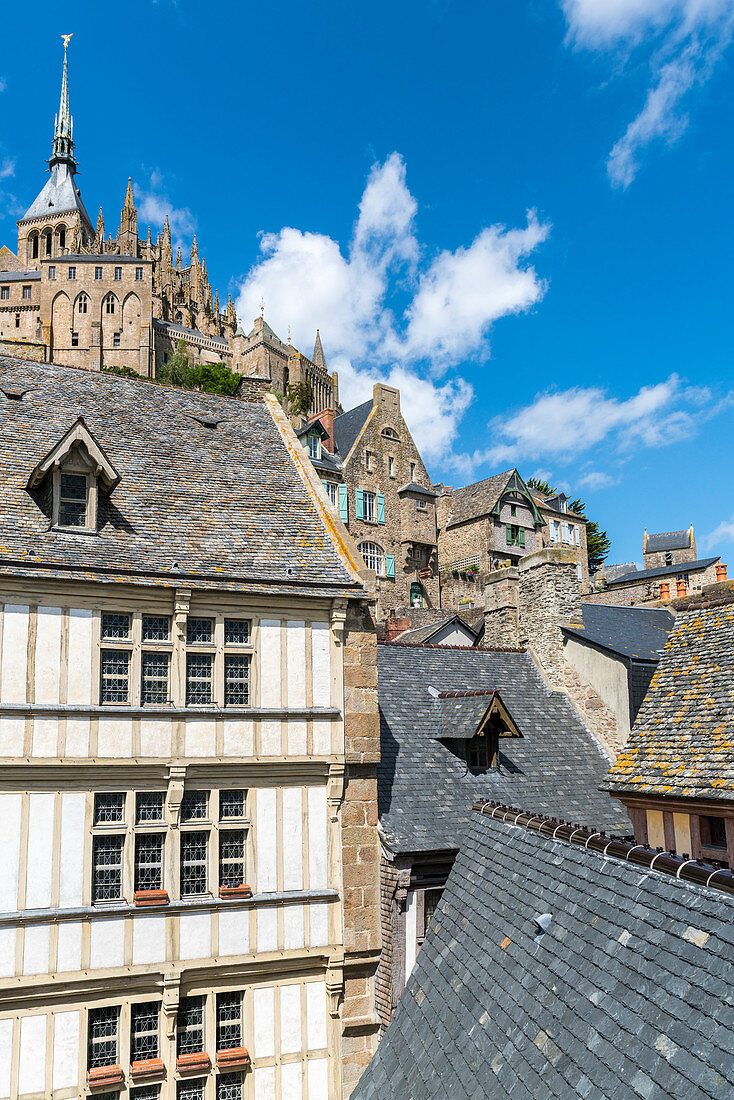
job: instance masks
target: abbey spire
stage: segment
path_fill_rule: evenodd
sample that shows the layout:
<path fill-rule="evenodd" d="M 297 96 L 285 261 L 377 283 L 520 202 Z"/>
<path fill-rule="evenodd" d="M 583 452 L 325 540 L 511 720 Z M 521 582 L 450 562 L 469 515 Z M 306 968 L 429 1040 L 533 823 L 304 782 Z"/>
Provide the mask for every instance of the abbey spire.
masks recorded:
<path fill-rule="evenodd" d="M 68 65 L 67 52 L 70 35 L 62 35 L 64 42 L 64 57 L 59 110 L 55 118 L 55 124 L 52 155 L 49 162 L 50 166 L 63 161 L 67 162 L 74 173 L 77 168 L 73 153 L 73 119 L 70 113 L 68 79 Z"/>

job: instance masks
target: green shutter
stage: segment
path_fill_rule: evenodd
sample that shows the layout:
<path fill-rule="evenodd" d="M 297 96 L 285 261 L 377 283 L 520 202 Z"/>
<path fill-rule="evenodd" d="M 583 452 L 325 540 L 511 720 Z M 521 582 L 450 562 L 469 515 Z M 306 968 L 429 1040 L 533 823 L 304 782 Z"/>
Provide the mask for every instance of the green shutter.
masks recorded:
<path fill-rule="evenodd" d="M 521 527 L 519 529 L 519 543 L 520 547 L 525 548 L 525 529 Z"/>
<path fill-rule="evenodd" d="M 508 524 L 506 524 L 506 545 L 512 545 L 512 539 L 511 526 Z"/>
<path fill-rule="evenodd" d="M 390 555 L 386 555 L 385 560 L 385 573 L 386 577 L 391 578 L 395 578 L 395 557 Z"/>
<path fill-rule="evenodd" d="M 377 493 L 377 520 L 378 524 L 385 524 L 385 500 L 384 495 Z"/>
<path fill-rule="evenodd" d="M 348 489 L 346 485 L 340 484 L 338 487 L 338 494 L 339 516 L 342 521 L 346 524 L 348 521 Z"/>
<path fill-rule="evenodd" d="M 364 505 L 363 490 L 357 488 L 355 491 L 356 519 L 364 519 Z"/>

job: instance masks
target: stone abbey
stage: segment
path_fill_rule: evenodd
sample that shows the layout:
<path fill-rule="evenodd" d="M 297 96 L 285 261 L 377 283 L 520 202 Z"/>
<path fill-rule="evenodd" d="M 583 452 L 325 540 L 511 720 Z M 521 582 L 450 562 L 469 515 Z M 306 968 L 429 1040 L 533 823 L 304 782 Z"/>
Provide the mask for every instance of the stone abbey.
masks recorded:
<path fill-rule="evenodd" d="M 101 208 L 95 226 L 89 216 L 76 180 L 77 169 L 69 95 L 67 45 L 65 40 L 61 93 L 49 166 L 50 178 L 18 223 L 17 252 L 0 246 L 0 349 L 7 354 L 96 370 L 126 366 L 145 377 L 153 377 L 183 338 L 196 362 L 222 362 L 243 375 L 268 378 L 274 392 L 285 393 L 293 383 L 307 382 L 313 395 L 312 412 L 338 404 L 337 375 L 328 372 L 319 336 L 310 358 L 280 339 L 260 316 L 247 334 L 239 323 L 230 294 L 223 309 L 217 289 L 213 291 L 194 236 L 188 264 L 184 264 L 180 247 L 174 253 L 168 217 L 154 241 L 149 227 L 145 238 L 138 236 L 138 215 L 129 178 L 117 234 L 107 234 Z"/>

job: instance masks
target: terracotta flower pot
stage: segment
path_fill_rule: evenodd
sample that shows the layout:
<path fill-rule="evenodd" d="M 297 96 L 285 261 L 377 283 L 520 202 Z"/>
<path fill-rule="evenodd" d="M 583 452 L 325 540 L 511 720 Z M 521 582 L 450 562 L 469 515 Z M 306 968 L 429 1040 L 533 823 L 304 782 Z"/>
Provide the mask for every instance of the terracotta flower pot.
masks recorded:
<path fill-rule="evenodd" d="M 219 1068 L 250 1066 L 250 1060 L 249 1053 L 245 1047 L 238 1047 L 225 1050 L 217 1051 L 216 1058 L 216 1063 Z"/>
<path fill-rule="evenodd" d="M 161 889 L 157 890 L 145 890 L 135 891 L 133 900 L 135 907 L 147 907 L 165 905 L 169 903 L 169 896 L 165 890 Z"/>
<path fill-rule="evenodd" d="M 219 890 L 219 896 L 222 898 L 248 898 L 252 896 L 252 891 L 248 884 L 242 884 L 233 887 L 224 885 L 220 885 Z"/>
<path fill-rule="evenodd" d="M 165 1072 L 165 1066 L 163 1060 L 159 1058 L 151 1058 L 153 1059 L 137 1060 L 132 1062 L 130 1068 L 130 1075 L 133 1080 L 149 1079 L 155 1077 L 162 1077 Z"/>
<path fill-rule="evenodd" d="M 124 1083 L 124 1074 L 120 1065 L 111 1065 L 103 1067 L 96 1067 L 88 1070 L 87 1075 L 87 1083 L 91 1089 L 97 1089 L 114 1087 Z"/>
<path fill-rule="evenodd" d="M 211 1061 L 209 1055 L 205 1052 L 196 1052 L 177 1056 L 176 1066 L 179 1073 L 207 1072 L 211 1067 Z"/>

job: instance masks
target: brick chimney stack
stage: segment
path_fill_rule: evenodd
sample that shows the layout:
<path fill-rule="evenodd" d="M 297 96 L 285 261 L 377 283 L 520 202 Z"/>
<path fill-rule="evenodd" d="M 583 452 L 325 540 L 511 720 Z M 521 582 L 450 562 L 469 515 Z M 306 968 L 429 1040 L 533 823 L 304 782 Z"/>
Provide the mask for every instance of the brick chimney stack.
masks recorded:
<path fill-rule="evenodd" d="M 385 623 L 385 641 L 389 642 L 394 640 L 405 631 L 410 629 L 410 621 L 406 618 L 397 618 L 394 609 L 392 609 Z"/>
<path fill-rule="evenodd" d="M 318 412 L 317 417 L 324 429 L 328 434 L 328 438 L 322 441 L 322 447 L 332 454 L 334 453 L 334 409 L 330 407 Z"/>

